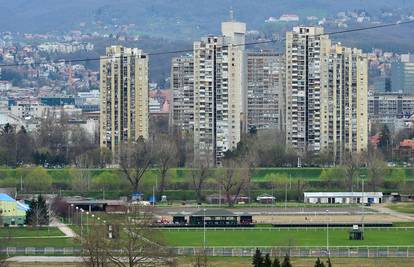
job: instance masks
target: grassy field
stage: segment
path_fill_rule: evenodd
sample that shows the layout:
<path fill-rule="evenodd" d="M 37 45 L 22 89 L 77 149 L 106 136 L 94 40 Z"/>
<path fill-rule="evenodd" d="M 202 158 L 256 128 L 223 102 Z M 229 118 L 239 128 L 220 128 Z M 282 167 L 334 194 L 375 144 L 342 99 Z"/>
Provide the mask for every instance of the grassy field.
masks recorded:
<path fill-rule="evenodd" d="M 207 230 L 206 234 L 207 244 L 210 246 L 322 246 L 326 245 L 326 229 L 308 229 L 292 230 L 284 229 L 280 231 L 274 229 L 248 230 L 226 229 L 228 230 Z M 338 230 L 331 229 L 329 232 L 329 242 L 331 246 L 401 246 L 414 245 L 414 230 L 402 230 L 396 229 L 386 230 L 366 229 L 365 234 L 365 240 L 360 241 L 348 240 L 348 230 L 344 229 Z M 164 229 L 163 233 L 167 243 L 173 246 L 201 246 L 203 239 L 203 229 L 194 229 L 187 231 L 171 229 L 170 231 Z"/>
<path fill-rule="evenodd" d="M 11 228 L 0 228 L 0 237 L 28 237 L 28 238 L 33 237 L 37 237 L 58 236 L 64 236 L 64 235 L 59 229 L 55 227 L 51 227 L 47 228 L 48 227 L 36 228 L 13 228 L 9 227 Z"/>
<path fill-rule="evenodd" d="M 391 204 L 387 205 L 387 207 L 393 210 L 404 213 L 413 214 L 414 214 L 414 203 L 397 203 L 395 204 Z"/>
<path fill-rule="evenodd" d="M 78 242 L 73 239 L 64 237 L 62 238 L 36 238 L 14 239 L 5 241 L 3 240 L 0 242 L 4 242 L 3 245 L 7 245 L 7 247 L 30 247 L 39 248 L 52 247 L 56 248 L 75 247 L 79 247 L 80 245 Z"/>
<path fill-rule="evenodd" d="M 2 246 L 15 247 L 69 247 L 78 246 L 75 240 L 66 237 L 58 228 L 54 227 L 49 228 L 44 227 L 42 228 L 0 228 L 0 241 Z"/>
<path fill-rule="evenodd" d="M 362 258 L 333 258 L 332 261 L 333 266 L 348 267 L 387 267 L 391 266 L 408 267 L 414 266 L 414 259 L 412 258 Z M 250 267 L 252 266 L 250 257 L 215 257 L 213 258 L 208 258 L 208 266 L 213 267 Z M 291 261 L 292 265 L 296 267 L 313 267 L 315 262 L 315 258 L 292 258 Z M 190 257 L 178 257 L 177 267 L 193 267 L 194 259 Z M 14 262 L 9 265 L 11 267 L 41 267 L 45 266 L 45 263 L 39 262 L 34 262 L 20 263 Z M 47 262 L 47 267 L 62 267 L 62 262 Z M 64 266 L 77 267 L 85 266 L 78 263 L 64 263 Z M 322 261 L 326 262 L 326 259 L 322 258 Z"/>

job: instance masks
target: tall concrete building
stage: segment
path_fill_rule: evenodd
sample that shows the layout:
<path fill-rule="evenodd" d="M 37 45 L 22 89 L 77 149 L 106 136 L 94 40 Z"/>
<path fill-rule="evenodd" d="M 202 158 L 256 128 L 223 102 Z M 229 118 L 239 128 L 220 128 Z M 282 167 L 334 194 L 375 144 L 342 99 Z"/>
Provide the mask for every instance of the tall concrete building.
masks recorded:
<path fill-rule="evenodd" d="M 414 56 L 409 54 L 401 55 L 401 59 L 397 62 L 393 62 L 391 65 L 391 82 L 392 92 L 405 94 L 409 94 L 414 95 Z"/>
<path fill-rule="evenodd" d="M 245 80 L 246 67 L 245 63 L 244 38 L 246 27 L 244 23 L 237 22 L 232 19 L 222 24 L 222 35 L 205 37 L 194 43 L 194 157 L 194 164 L 206 164 L 207 161 L 211 166 L 221 166 L 225 151 L 234 149 L 240 140 L 241 132 L 241 115 L 244 105 L 246 105 L 247 99 L 242 99 L 242 94 L 245 90 Z"/>
<path fill-rule="evenodd" d="M 254 127 L 257 129 L 274 129 L 283 130 L 284 105 L 284 78 L 284 65 L 283 56 L 271 51 L 252 51 L 247 53 L 247 126 L 249 130 Z"/>
<path fill-rule="evenodd" d="M 120 46 L 111 46 L 106 49 L 106 55 L 100 58 L 100 145 L 109 149 L 116 153 L 118 146 L 124 142 L 135 142 L 139 137 L 148 138 L 148 58 L 140 49 L 134 48 L 127 48 Z"/>
<path fill-rule="evenodd" d="M 194 60 L 192 55 L 184 55 L 186 56 L 177 57 L 172 59 L 171 71 L 170 86 L 172 93 L 172 97 L 170 113 L 170 130 L 173 131 L 192 132 L 194 124 Z"/>
<path fill-rule="evenodd" d="M 360 152 L 367 149 L 368 141 L 368 74 L 367 58 L 360 50 L 348 48 L 339 45 L 333 45 L 327 35 L 323 35 L 323 28 L 317 27 L 295 27 L 292 32 L 286 33 L 286 138 L 287 144 L 302 153 L 319 153 L 324 152 L 332 154 L 339 162 L 345 151 Z"/>

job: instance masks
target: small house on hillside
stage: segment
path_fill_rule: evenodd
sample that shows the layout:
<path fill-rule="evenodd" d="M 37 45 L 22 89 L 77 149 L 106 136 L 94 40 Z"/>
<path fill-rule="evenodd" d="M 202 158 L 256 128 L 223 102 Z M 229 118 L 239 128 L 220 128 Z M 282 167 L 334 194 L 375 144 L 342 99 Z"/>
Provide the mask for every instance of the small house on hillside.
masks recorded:
<path fill-rule="evenodd" d="M 274 196 L 267 194 L 262 194 L 258 196 L 256 200 L 257 200 L 257 202 L 264 204 L 272 204 L 275 200 L 276 198 Z"/>

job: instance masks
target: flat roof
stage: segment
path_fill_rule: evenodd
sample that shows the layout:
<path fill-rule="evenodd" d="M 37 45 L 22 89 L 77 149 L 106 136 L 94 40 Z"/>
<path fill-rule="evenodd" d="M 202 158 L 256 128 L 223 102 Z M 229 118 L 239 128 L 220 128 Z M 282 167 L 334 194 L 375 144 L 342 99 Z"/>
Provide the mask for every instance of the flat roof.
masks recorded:
<path fill-rule="evenodd" d="M 234 213 L 230 211 L 223 209 L 202 209 L 200 210 L 195 212 L 190 215 L 190 216 L 195 217 L 205 217 L 203 216 L 210 217 L 210 216 L 217 217 L 232 217 L 239 216 Z"/>
<path fill-rule="evenodd" d="M 0 201 L 12 202 L 16 202 L 16 200 L 11 197 L 7 194 L 3 193 L 0 193 Z"/>
<path fill-rule="evenodd" d="M 65 201 L 69 204 L 78 205 L 105 205 L 103 204 L 110 205 L 123 205 L 127 204 L 123 201 L 121 200 L 67 200 Z"/>
<path fill-rule="evenodd" d="M 304 192 L 304 196 L 310 198 L 315 197 L 313 198 L 320 197 L 382 197 L 384 193 L 380 192 Z"/>

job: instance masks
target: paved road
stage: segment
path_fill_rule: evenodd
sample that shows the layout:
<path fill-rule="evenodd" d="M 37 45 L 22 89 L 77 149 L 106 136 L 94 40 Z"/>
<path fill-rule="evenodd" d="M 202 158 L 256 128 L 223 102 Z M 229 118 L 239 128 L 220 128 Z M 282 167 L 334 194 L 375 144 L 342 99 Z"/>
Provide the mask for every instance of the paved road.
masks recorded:
<path fill-rule="evenodd" d="M 375 205 L 371 208 L 381 213 L 388 214 L 401 219 L 409 221 L 414 221 L 414 216 L 409 214 L 399 212 L 388 208 L 383 204 L 378 204 L 380 205 Z"/>
<path fill-rule="evenodd" d="M 66 237 L 74 238 L 77 237 L 77 234 L 70 228 L 65 224 L 61 223 L 58 219 L 54 218 L 53 218 L 51 223 L 50 226 L 52 226 L 57 227 L 60 231 L 64 233 Z"/>
<path fill-rule="evenodd" d="M 62 263 L 77 262 L 81 262 L 84 260 L 80 257 L 72 256 L 16 256 L 7 259 L 8 262 L 18 262 L 22 263 L 27 262 L 40 262 L 45 263 L 49 262 L 52 263 Z"/>

